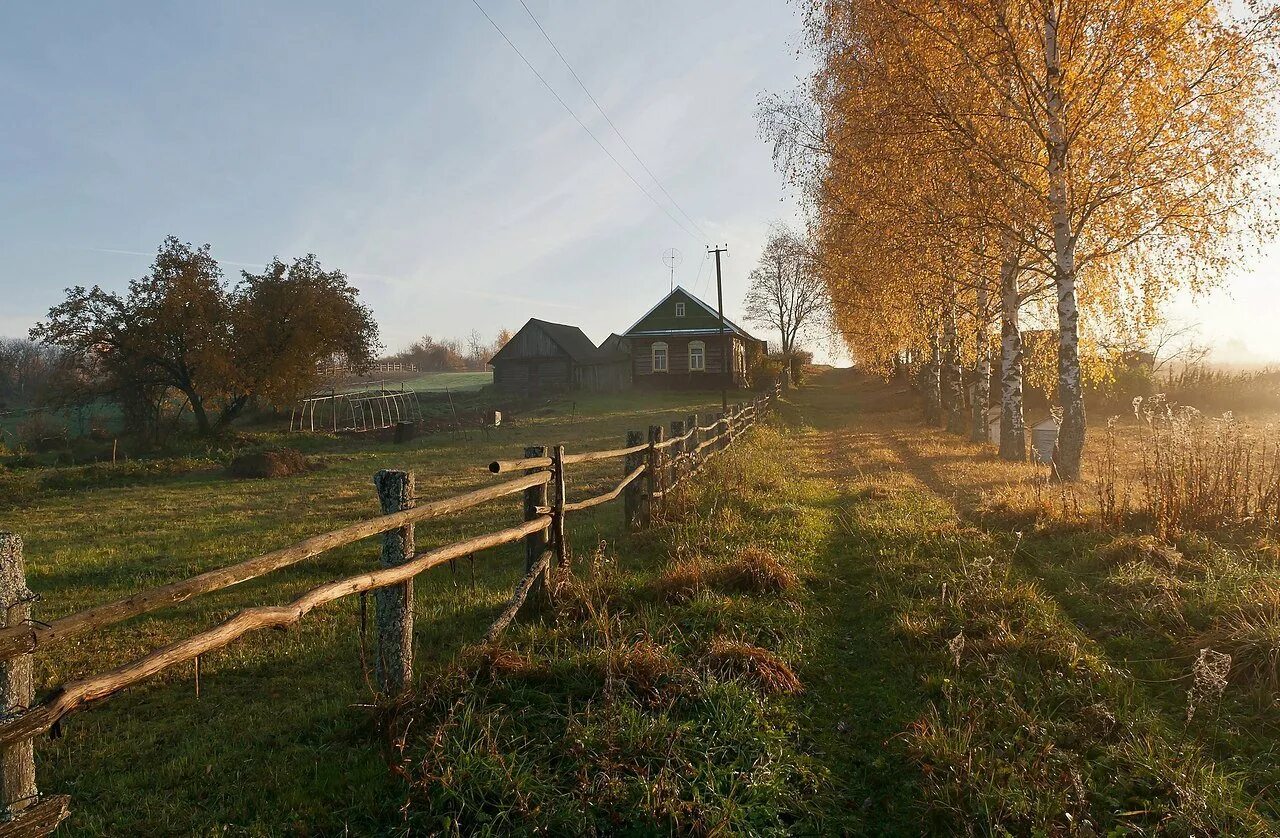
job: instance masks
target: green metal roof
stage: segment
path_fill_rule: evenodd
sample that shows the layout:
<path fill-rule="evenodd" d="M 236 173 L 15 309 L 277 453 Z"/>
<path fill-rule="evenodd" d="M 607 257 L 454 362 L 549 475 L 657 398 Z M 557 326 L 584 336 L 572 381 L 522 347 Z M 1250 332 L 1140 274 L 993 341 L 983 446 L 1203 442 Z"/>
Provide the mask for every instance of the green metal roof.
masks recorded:
<path fill-rule="evenodd" d="M 623 334 L 627 336 L 679 333 L 718 333 L 720 326 L 720 319 L 716 309 L 694 296 L 682 287 L 677 287 Z M 762 342 L 725 317 L 724 323 L 726 331 L 756 342 Z M 684 303 L 684 316 L 677 316 L 677 305 Z"/>

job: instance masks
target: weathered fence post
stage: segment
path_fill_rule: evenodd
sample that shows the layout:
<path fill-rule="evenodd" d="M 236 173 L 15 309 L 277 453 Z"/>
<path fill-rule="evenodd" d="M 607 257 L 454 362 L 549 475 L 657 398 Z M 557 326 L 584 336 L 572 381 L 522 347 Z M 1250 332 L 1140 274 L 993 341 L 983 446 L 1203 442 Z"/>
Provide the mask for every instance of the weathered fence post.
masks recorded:
<path fill-rule="evenodd" d="M 537 517 L 539 508 L 546 508 L 549 504 L 549 487 L 547 482 L 524 490 L 523 498 L 524 520 L 529 521 Z M 550 534 L 546 529 L 525 537 L 526 553 L 526 572 L 532 569 L 549 545 Z M 529 446 L 524 449 L 524 459 L 543 458 L 547 456 L 547 448 L 543 446 Z M 525 474 L 532 474 L 545 470 L 541 468 L 526 469 Z"/>
<path fill-rule="evenodd" d="M 658 425 L 650 425 L 648 431 L 648 442 L 646 480 L 647 495 L 644 513 L 644 524 L 647 528 L 652 524 L 653 512 L 658 493 L 662 492 L 661 467 L 661 451 L 656 446 L 663 441 L 663 428 Z"/>
<path fill-rule="evenodd" d="M 413 580 L 401 584 L 377 589 L 375 593 L 375 618 L 377 626 L 377 652 L 375 660 L 376 683 L 383 694 L 396 694 L 404 690 L 411 682 L 413 667 Z M 413 473 L 399 470 L 382 470 L 376 473 L 374 480 L 383 513 L 388 514 L 412 508 L 415 504 L 415 483 Z M 383 534 L 380 563 L 382 567 L 397 566 L 409 560 L 414 556 L 414 527 L 410 524 Z"/>
<path fill-rule="evenodd" d="M 684 465 L 682 456 L 685 450 L 685 441 L 673 443 L 669 450 L 670 472 L 670 485 L 673 486 L 679 482 Z M 683 420 L 673 420 L 670 424 L 671 439 L 679 439 L 685 435 L 685 426 Z"/>
<path fill-rule="evenodd" d="M 722 450 L 727 446 L 726 437 L 722 435 L 727 433 L 727 430 L 730 426 L 725 413 L 721 412 L 716 414 L 716 421 L 714 437 L 719 439 L 716 443 L 711 450 L 718 451 Z"/>
<path fill-rule="evenodd" d="M 0 605 L 4 610 L 4 623 L 6 627 L 21 625 L 30 621 L 34 596 L 26 585 L 22 538 L 16 534 L 0 531 Z M 0 800 L 6 813 L 13 816 L 35 802 L 37 793 L 32 739 L 25 739 L 0 752 Z M 32 673 L 32 654 L 16 655 L 0 665 L 0 710 L 9 713 L 33 706 L 35 697 Z"/>
<path fill-rule="evenodd" d="M 690 435 L 683 448 L 686 454 L 686 474 L 690 474 L 696 466 L 697 449 L 700 437 L 699 426 L 699 414 L 690 414 L 686 419 L 686 431 Z"/>
<path fill-rule="evenodd" d="M 567 490 L 564 463 L 564 445 L 556 445 L 552 450 L 552 482 L 553 486 L 552 503 L 552 543 L 556 556 L 556 564 L 558 568 L 567 567 L 569 554 L 566 537 L 565 516 L 565 507 Z"/>
<path fill-rule="evenodd" d="M 642 502 L 642 485 L 639 479 L 633 481 L 624 490 L 623 498 L 624 524 L 628 530 L 636 530 L 640 524 L 640 513 Z M 645 463 L 645 452 L 635 452 L 626 456 L 624 460 L 624 477 L 631 474 L 634 470 Z M 626 438 L 626 448 L 631 448 L 641 444 L 644 440 L 640 431 L 628 431 Z M 646 484 L 648 479 L 646 475 Z"/>
<path fill-rule="evenodd" d="M 547 483 L 543 483 L 527 489 L 523 492 L 523 504 L 524 520 L 529 521 L 537 517 L 539 508 L 546 508 L 549 504 L 548 498 L 549 488 Z M 547 529 L 525 536 L 526 560 L 526 574 L 532 570 L 550 544 L 550 533 Z M 531 446 L 524 449 L 524 459 L 547 457 L 547 448 L 543 446 Z M 526 469 L 526 474 L 532 474 L 545 470 L 540 468 Z M 540 584 L 545 584 L 550 568 Z"/>

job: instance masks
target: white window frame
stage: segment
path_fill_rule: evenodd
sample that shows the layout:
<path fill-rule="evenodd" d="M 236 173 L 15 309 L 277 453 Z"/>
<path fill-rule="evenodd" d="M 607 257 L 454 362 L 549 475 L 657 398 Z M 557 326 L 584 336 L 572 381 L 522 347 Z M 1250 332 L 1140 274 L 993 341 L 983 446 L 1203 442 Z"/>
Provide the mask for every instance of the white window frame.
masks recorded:
<path fill-rule="evenodd" d="M 675 317 L 682 318 L 686 316 L 686 304 L 683 302 L 676 302 L 675 305 Z"/>
<path fill-rule="evenodd" d="M 667 373 L 669 370 L 669 349 L 667 343 L 663 342 L 654 342 L 651 346 L 651 371 L 654 373 Z M 660 349 L 662 362 L 660 367 L 658 363 Z"/>
<path fill-rule="evenodd" d="M 704 341 L 691 341 L 689 344 L 689 370 L 692 372 L 705 372 L 706 368 L 706 349 Z M 694 353 L 695 347 L 698 351 L 699 362 L 695 364 L 695 355 Z"/>

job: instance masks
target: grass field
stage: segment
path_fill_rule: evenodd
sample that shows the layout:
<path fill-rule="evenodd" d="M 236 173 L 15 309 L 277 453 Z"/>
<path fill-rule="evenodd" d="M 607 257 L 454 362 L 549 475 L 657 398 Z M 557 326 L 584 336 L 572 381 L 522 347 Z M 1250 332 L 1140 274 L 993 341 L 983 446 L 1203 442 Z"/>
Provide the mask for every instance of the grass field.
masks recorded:
<path fill-rule="evenodd" d="M 474 391 L 492 383 L 492 371 L 468 372 L 385 373 L 372 374 L 369 379 L 389 383 L 419 392 L 442 392 L 447 389 L 457 392 Z M 346 382 L 345 386 L 355 390 L 363 389 L 358 379 L 352 382 Z"/>
<path fill-rule="evenodd" d="M 67 720 L 62 738 L 40 744 L 42 788 L 72 794 L 74 815 L 66 834 L 670 834 L 1190 834 L 1277 835 L 1280 759 L 1276 672 L 1280 635 L 1280 553 L 1267 536 L 1244 527 L 1145 538 L 1089 518 L 1090 481 L 1070 491 L 1045 484 L 1036 468 L 998 462 L 991 451 L 921 426 L 899 390 L 837 370 L 788 396 L 772 423 L 722 460 L 647 533 L 623 535 L 616 506 L 574 524 L 575 575 L 563 579 L 555 607 L 517 624 L 498 647 L 473 646 L 520 572 L 515 549 L 425 576 L 418 586 L 419 689 L 402 705 L 372 708 L 359 664 L 355 602 L 317 613 L 289 633 L 264 635 L 206 659 L 198 702 L 189 672 L 178 672 Z M 415 468 L 422 497 L 447 495 L 491 480 L 474 468 L 529 443 L 564 442 L 579 450 L 619 442 L 627 429 L 715 406 L 695 397 L 632 394 L 550 407 L 487 440 L 432 437 L 409 448 L 318 446 L 325 469 L 279 482 L 230 482 L 212 470 L 92 491 L 41 489 L 0 521 L 27 537 L 29 573 L 46 618 L 244 557 L 373 513 L 372 473 L 383 466 Z M 284 601 L 310 584 L 371 565 L 377 548 L 371 542 L 58 649 L 39 668 L 43 685 L 131 657 L 250 604 Z M 419 527 L 419 544 L 442 543 L 516 517 L 514 500 L 481 519 Z M 1235 655 L 1227 683 L 1195 683 L 1195 661 L 1205 645 Z M 615 464 L 574 480 L 571 497 L 618 478 Z"/>

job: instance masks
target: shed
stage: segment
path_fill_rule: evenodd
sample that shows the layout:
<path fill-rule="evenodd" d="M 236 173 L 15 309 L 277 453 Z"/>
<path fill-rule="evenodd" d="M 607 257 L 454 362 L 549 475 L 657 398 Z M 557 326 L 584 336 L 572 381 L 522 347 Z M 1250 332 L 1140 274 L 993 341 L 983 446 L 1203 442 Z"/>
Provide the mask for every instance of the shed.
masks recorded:
<path fill-rule="evenodd" d="M 630 360 L 625 354 L 601 350 L 576 326 L 554 323 L 532 318 L 488 361 L 494 370 L 494 384 L 500 391 L 528 396 L 575 390 L 591 392 L 616 392 L 630 385 Z"/>
<path fill-rule="evenodd" d="M 1057 445 L 1059 430 L 1059 422 L 1051 415 L 1050 415 L 1029 426 L 1031 431 L 1032 453 L 1033 461 L 1050 465 L 1054 460 L 1054 453 Z"/>

